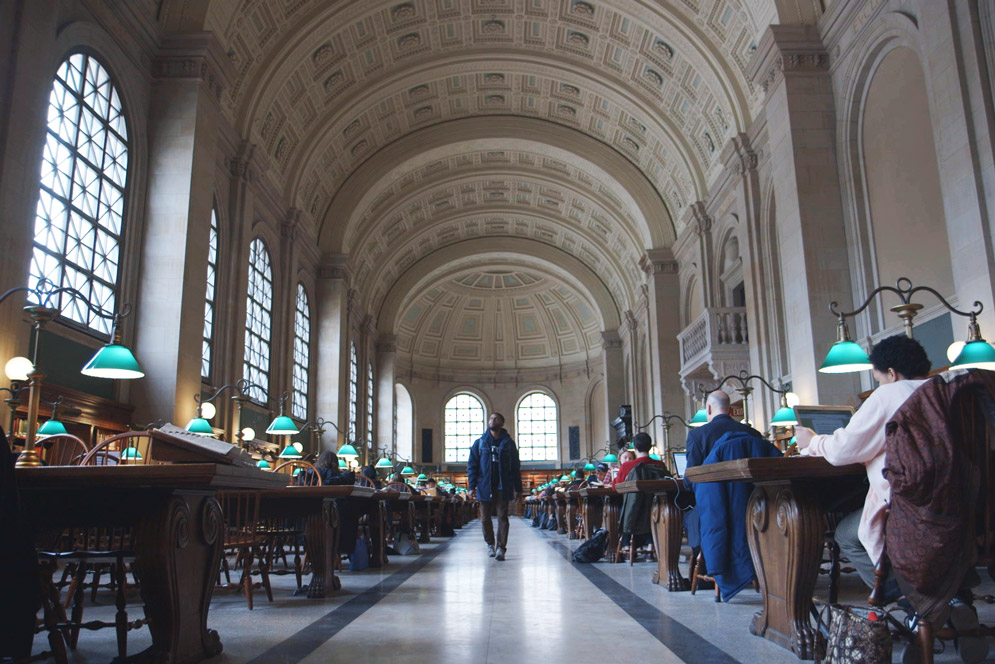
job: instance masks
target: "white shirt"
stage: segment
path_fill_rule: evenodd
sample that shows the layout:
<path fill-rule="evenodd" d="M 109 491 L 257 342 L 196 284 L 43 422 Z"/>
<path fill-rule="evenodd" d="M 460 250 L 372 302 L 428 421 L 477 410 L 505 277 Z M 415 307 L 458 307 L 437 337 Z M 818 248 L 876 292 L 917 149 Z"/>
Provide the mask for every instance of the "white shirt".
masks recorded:
<path fill-rule="evenodd" d="M 879 386 L 867 399 L 855 414 L 846 427 L 838 429 L 831 435 L 815 435 L 809 445 L 801 454 L 824 457 L 832 464 L 837 466 L 858 463 L 864 463 L 870 486 L 866 498 L 858 530 L 858 536 L 875 565 L 884 549 L 884 529 L 885 511 L 890 498 L 890 485 L 883 475 L 885 457 L 886 425 L 901 406 L 925 380 L 902 380 Z"/>

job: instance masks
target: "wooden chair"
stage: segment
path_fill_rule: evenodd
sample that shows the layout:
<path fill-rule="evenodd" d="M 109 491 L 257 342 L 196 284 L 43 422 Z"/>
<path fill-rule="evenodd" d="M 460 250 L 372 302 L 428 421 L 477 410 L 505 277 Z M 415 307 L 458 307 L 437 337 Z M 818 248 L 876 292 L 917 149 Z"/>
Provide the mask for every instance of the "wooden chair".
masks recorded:
<path fill-rule="evenodd" d="M 92 448 L 83 459 L 80 465 L 87 466 L 114 465 L 150 465 L 156 463 L 154 456 L 155 440 L 144 431 L 135 431 L 115 435 L 106 439 Z"/>
<path fill-rule="evenodd" d="M 252 580 L 252 564 L 258 559 L 262 586 L 270 603 L 273 599 L 269 576 L 269 562 L 266 550 L 267 534 L 258 528 L 260 495 L 259 491 L 220 491 L 217 495 L 225 519 L 224 538 L 224 553 L 222 557 L 222 569 L 218 572 L 225 572 L 227 582 L 226 586 L 240 589 L 245 595 L 248 608 L 253 610 L 253 590 L 255 586 Z M 242 573 L 238 583 L 234 585 L 230 583 L 229 569 L 237 567 L 241 565 Z M 233 562 L 229 565 L 228 556 L 233 556 Z"/>
<path fill-rule="evenodd" d="M 59 434 L 42 438 L 36 442 L 36 451 L 45 466 L 71 466 L 80 465 L 83 459 L 90 450 L 83 440 L 70 434 Z"/>
<path fill-rule="evenodd" d="M 714 578 L 705 573 L 706 565 L 703 554 L 699 552 L 693 564 L 691 575 L 691 586 L 690 591 L 693 596 L 696 592 L 699 581 L 710 582 L 714 584 L 714 602 L 721 602 L 720 591 L 718 585 Z"/>
<path fill-rule="evenodd" d="M 368 478 L 364 476 L 360 475 L 355 475 L 354 485 L 357 486 L 372 488 L 376 488 L 372 481 Z"/>
<path fill-rule="evenodd" d="M 272 472 L 284 474 L 288 476 L 288 486 L 322 486 L 323 484 L 320 474 L 315 466 L 306 461 L 296 459 L 283 462 L 277 465 Z"/>

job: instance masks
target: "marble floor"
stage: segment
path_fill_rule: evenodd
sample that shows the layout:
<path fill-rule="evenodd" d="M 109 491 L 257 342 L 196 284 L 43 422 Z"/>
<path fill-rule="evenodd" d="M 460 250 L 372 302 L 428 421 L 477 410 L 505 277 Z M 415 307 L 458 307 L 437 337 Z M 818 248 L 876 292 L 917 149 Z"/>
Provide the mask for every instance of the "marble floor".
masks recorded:
<path fill-rule="evenodd" d="M 746 590 L 726 605 L 712 602 L 712 592 L 670 593 L 649 581 L 656 563 L 578 565 L 569 561 L 569 554 L 579 543 L 552 532 L 533 530 L 524 520 L 512 518 L 507 561 L 488 559 L 478 520 L 458 532 L 454 539 L 436 539 L 417 556 L 393 556 L 385 569 L 340 573 L 343 589 L 324 601 L 295 596 L 293 576 L 273 576 L 274 602 L 257 590 L 254 611 L 248 611 L 241 595 L 225 592 L 214 594 L 208 626 L 219 631 L 226 651 L 211 663 L 312 664 L 327 661 L 413 663 L 538 663 L 628 661 L 707 663 L 798 664 L 794 655 L 766 640 L 749 635 L 747 623 L 760 606 L 759 595 Z M 82 634 L 73 662 L 108 662 L 115 654 L 112 630 Z M 844 601 L 858 602 L 863 591 L 852 574 L 844 578 Z M 149 644 L 148 632 L 144 629 L 130 633 L 129 652 L 138 652 Z M 980 606 L 982 622 L 995 623 L 995 605 Z M 110 614 L 110 608 L 87 606 L 87 618 Z M 936 662 L 960 662 L 952 648 Z M 995 590 L 986 574 L 985 593 Z M 995 662 L 994 642 L 987 662 Z M 896 649 L 894 662 L 901 662 L 901 649 Z M 128 610 L 140 614 L 137 603 Z"/>

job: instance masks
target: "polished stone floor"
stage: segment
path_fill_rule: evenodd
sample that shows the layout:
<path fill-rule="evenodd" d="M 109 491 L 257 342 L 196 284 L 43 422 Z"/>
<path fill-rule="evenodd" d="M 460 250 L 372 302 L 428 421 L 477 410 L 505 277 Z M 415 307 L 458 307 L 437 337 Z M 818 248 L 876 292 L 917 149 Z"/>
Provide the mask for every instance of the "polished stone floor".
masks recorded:
<path fill-rule="evenodd" d="M 713 603 L 711 592 L 671 593 L 649 582 L 656 563 L 576 565 L 568 560 L 568 553 L 579 544 L 554 533 L 532 529 L 521 519 L 513 518 L 506 562 L 488 559 L 479 522 L 472 523 L 453 539 L 434 540 L 417 556 L 393 556 L 386 569 L 340 573 L 343 589 L 324 601 L 293 596 L 293 576 L 273 577 L 274 601 L 270 604 L 261 590 L 256 593 L 255 610 L 248 611 L 240 594 L 215 593 L 208 624 L 219 631 L 226 651 L 209 662 L 268 664 L 331 662 L 533 663 L 639 661 L 671 663 L 798 663 L 791 653 L 748 632 L 747 623 L 760 606 L 759 595 L 746 590 L 727 604 Z M 112 630 L 82 634 L 74 662 L 107 662 L 115 655 Z M 844 601 L 858 602 L 863 591 L 853 575 L 844 579 Z M 129 652 L 138 652 L 149 644 L 148 633 L 144 628 L 130 635 Z M 982 622 L 995 623 L 995 605 L 981 605 Z M 87 606 L 87 617 L 109 616 L 108 608 Z M 960 662 L 955 652 L 938 656 L 936 662 Z M 985 593 L 995 589 L 986 576 Z M 995 643 L 987 660 L 995 662 Z M 896 649 L 894 662 L 900 662 L 901 649 Z M 139 605 L 128 608 L 139 615 Z"/>

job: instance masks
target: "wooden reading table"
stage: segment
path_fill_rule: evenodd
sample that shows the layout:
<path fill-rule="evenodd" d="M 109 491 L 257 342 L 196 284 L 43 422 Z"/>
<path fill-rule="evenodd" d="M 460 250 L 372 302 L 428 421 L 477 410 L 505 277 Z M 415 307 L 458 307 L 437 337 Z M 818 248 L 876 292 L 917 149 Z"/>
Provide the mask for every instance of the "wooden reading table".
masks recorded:
<path fill-rule="evenodd" d="M 801 659 L 814 659 L 817 633 L 809 619 L 813 593 L 825 543 L 825 506 L 846 493 L 841 487 L 841 479 L 863 477 L 865 473 L 864 465 L 856 464 L 836 467 L 819 457 L 796 456 L 792 457 L 742 459 L 688 468 L 685 476 L 694 482 L 747 481 L 756 484 L 747 506 L 749 545 L 763 600 L 763 610 L 754 616 L 750 626 L 751 633 L 764 637 L 792 651 Z"/>
<path fill-rule="evenodd" d="M 207 628 L 208 611 L 220 566 L 224 537 L 224 519 L 215 494 L 220 489 L 277 489 L 284 486 L 286 478 L 251 467 L 206 463 L 164 465 L 60 466 L 16 469 L 16 475 L 28 520 L 38 535 L 72 526 L 135 527 L 136 565 L 141 571 L 141 593 L 152 639 L 151 648 L 128 658 L 133 661 L 178 664 L 197 662 L 221 653 L 223 648 L 218 632 Z"/>
<path fill-rule="evenodd" d="M 679 568 L 679 559 L 683 536 L 683 525 L 682 512 L 675 502 L 676 496 L 682 492 L 692 494 L 684 486 L 682 480 L 668 479 L 640 480 L 627 481 L 616 484 L 614 488 L 620 494 L 639 492 L 653 494 L 653 505 L 651 513 L 651 527 L 654 545 L 657 553 L 658 569 L 653 575 L 652 582 L 658 584 L 664 580 L 668 591 L 684 591 L 690 589 L 690 581 L 681 575 Z"/>

